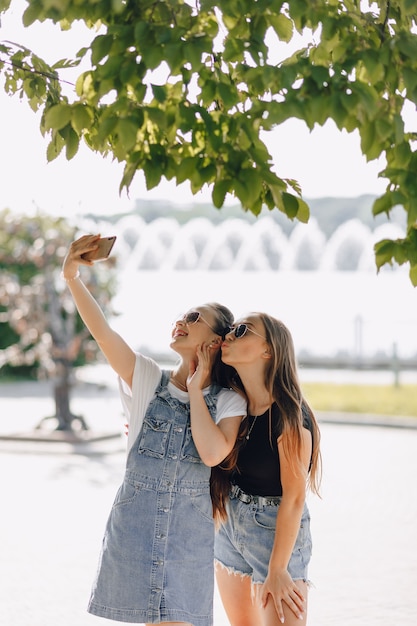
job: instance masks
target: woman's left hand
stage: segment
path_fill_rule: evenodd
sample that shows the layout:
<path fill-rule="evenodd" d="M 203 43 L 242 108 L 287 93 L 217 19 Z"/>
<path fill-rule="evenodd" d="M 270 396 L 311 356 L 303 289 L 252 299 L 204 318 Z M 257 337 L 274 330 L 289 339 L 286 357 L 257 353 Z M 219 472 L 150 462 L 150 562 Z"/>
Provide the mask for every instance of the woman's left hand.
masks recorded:
<path fill-rule="evenodd" d="M 215 354 L 215 350 L 212 344 L 203 344 L 198 346 L 195 360 L 191 360 L 190 363 L 189 374 L 187 378 L 187 390 L 194 388 L 202 390 L 210 377 Z"/>
<path fill-rule="evenodd" d="M 284 623 L 283 601 L 287 605 L 297 618 L 302 619 L 305 608 L 305 599 L 301 591 L 295 582 L 286 570 L 282 570 L 273 573 L 269 572 L 267 577 L 261 589 L 261 604 L 264 609 L 271 595 L 276 611 L 281 622 Z"/>

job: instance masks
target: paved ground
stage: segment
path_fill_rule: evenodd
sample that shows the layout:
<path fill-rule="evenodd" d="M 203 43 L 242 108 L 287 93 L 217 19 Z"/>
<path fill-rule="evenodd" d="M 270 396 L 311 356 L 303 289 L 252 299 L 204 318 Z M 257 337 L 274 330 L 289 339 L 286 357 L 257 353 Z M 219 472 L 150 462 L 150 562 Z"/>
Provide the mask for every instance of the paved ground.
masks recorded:
<path fill-rule="evenodd" d="M 417 524 L 417 429 L 335 424 L 321 421 L 324 468 L 323 498 L 310 500 L 314 550 L 310 573 L 314 586 L 310 593 L 309 626 L 415 626 L 417 622 L 417 542 L 415 529 Z M 103 529 L 114 495 L 123 473 L 125 440 L 121 433 L 117 438 L 75 447 L 65 443 L 18 441 L 0 439 L 0 484 L 2 500 L 0 523 L 1 546 L 0 551 L 0 623 L 9 626 L 97 626 L 109 622 L 87 614 L 85 609 L 95 572 Z M 53 413 L 52 395 L 46 385 L 20 385 L 0 387 L 0 435 L 30 431 L 41 418 Z M 119 400 L 115 388 L 81 384 L 73 392 L 72 409 L 85 417 L 95 432 L 122 432 L 122 418 Z M 228 626 L 228 622 L 216 597 L 214 626 Z"/>

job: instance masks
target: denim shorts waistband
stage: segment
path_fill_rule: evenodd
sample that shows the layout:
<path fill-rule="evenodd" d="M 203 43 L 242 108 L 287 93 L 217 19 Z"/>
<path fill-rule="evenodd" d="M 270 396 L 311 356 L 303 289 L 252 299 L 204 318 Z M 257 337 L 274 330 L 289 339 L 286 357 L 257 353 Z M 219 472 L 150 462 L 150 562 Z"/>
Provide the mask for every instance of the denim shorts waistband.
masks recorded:
<path fill-rule="evenodd" d="M 238 485 L 232 485 L 230 493 L 230 497 L 239 499 L 242 502 L 246 504 L 254 504 L 258 506 L 277 506 L 281 500 L 281 496 L 257 496 L 245 493 Z"/>

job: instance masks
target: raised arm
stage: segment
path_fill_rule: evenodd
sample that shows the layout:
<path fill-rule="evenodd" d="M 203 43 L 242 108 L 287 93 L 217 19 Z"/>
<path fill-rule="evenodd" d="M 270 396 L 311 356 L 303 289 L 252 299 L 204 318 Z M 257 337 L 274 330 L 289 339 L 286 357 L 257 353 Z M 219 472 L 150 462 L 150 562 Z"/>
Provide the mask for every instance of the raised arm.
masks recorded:
<path fill-rule="evenodd" d="M 110 327 L 100 307 L 82 281 L 79 272 L 79 265 L 91 266 L 94 262 L 81 258 L 82 254 L 96 249 L 99 235 L 85 235 L 72 243 L 67 254 L 63 264 L 63 276 L 70 290 L 80 316 L 112 368 L 131 387 L 135 360 L 135 353 L 119 334 Z"/>
<path fill-rule="evenodd" d="M 202 460 L 207 466 L 212 467 L 220 463 L 231 451 L 236 440 L 239 428 L 243 415 L 233 416 L 223 419 L 217 424 L 212 419 L 203 395 L 203 382 L 211 371 L 213 363 L 214 352 L 220 348 L 208 345 L 203 345 L 197 349 L 196 363 L 190 363 L 190 371 L 187 381 L 187 385 L 190 401 L 190 409 L 191 429 L 194 442 Z"/>

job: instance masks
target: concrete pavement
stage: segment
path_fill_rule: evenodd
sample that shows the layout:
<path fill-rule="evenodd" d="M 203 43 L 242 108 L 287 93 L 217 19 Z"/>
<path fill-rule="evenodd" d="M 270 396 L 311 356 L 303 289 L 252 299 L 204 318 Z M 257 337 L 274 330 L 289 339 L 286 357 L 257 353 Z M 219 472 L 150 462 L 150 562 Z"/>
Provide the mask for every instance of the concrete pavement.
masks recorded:
<path fill-rule="evenodd" d="M 1 439 L 2 435 L 28 432 L 44 417 L 53 413 L 52 395 L 47 383 L 0 386 L 0 482 L 2 501 L 0 520 L 1 549 L 0 554 L 0 625 L 11 626 L 93 626 L 107 621 L 86 614 L 86 606 L 97 563 L 104 526 L 116 491 L 123 475 L 125 443 L 120 400 L 114 386 L 79 383 L 73 391 L 72 410 L 83 415 L 95 432 L 121 435 L 99 441 L 78 445 L 62 442 L 40 442 Z M 415 530 L 417 523 L 417 429 L 328 423 L 322 415 L 321 426 L 324 470 L 322 499 L 310 498 L 314 547 L 310 576 L 314 584 L 309 597 L 309 626 L 415 626 L 417 622 L 417 542 Z M 215 626 L 229 626 L 217 595 L 215 601 Z"/>

